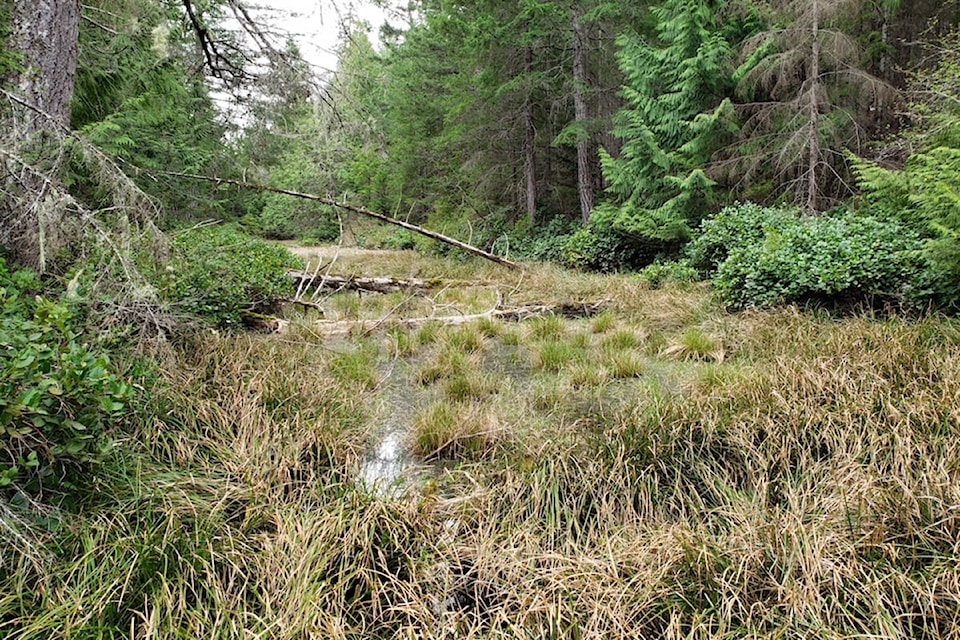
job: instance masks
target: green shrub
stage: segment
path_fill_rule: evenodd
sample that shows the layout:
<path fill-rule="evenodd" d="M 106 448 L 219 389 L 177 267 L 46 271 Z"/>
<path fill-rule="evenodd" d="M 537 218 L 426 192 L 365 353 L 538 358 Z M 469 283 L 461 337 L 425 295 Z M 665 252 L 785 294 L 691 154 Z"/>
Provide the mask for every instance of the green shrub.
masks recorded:
<path fill-rule="evenodd" d="M 406 229 L 397 228 L 388 234 L 383 236 L 373 243 L 373 248 L 391 250 L 413 250 L 416 246 L 418 234 Z"/>
<path fill-rule="evenodd" d="M 696 282 L 699 278 L 698 272 L 687 260 L 665 261 L 658 260 L 653 263 L 641 269 L 638 275 L 654 288 L 658 288 L 668 283 L 677 284 Z"/>
<path fill-rule="evenodd" d="M 341 229 L 340 222 L 332 210 L 325 209 L 321 215 L 317 216 L 313 223 L 301 237 L 301 241 L 305 244 L 321 244 L 335 242 L 340 237 Z"/>
<path fill-rule="evenodd" d="M 879 217 L 899 220 L 924 238 L 925 257 L 929 260 L 928 289 L 931 301 L 941 306 L 956 307 L 960 286 L 960 177 L 960 148 L 936 147 L 924 153 L 915 153 L 908 158 L 901 171 L 889 170 L 864 161 L 855 164 L 858 184 L 863 191 L 861 202 L 865 210 Z"/>
<path fill-rule="evenodd" d="M 914 303 L 923 295 L 922 285 L 925 275 L 925 263 L 921 256 L 922 242 L 918 235 L 896 222 L 845 215 L 795 219 L 776 228 L 768 228 L 761 241 L 749 240 L 733 244 L 727 257 L 719 266 L 713 282 L 727 303 L 734 307 L 761 306 L 810 300 L 841 302 L 860 301 L 870 296 L 883 301 Z"/>
<path fill-rule="evenodd" d="M 173 237 L 173 256 L 162 286 L 166 298 L 187 313 L 209 320 L 221 326 L 237 326 L 241 323 L 244 312 L 270 312 L 281 298 L 293 292 L 293 284 L 287 273 L 289 269 L 302 267 L 302 261 L 283 247 L 250 237 L 230 227 L 217 226 L 188 230 Z"/>
<path fill-rule="evenodd" d="M 567 218 L 561 215 L 551 217 L 545 223 L 533 226 L 525 219 L 514 226 L 508 234 L 509 250 L 511 255 L 520 258 L 562 264 L 564 260 L 564 248 L 569 239 L 580 227 L 579 221 Z"/>
<path fill-rule="evenodd" d="M 70 472 L 100 460 L 106 449 L 104 432 L 124 409 L 130 395 L 130 388 L 111 371 L 107 356 L 82 343 L 73 309 L 64 302 L 48 300 L 36 294 L 38 282 L 31 273 L 23 271 L 11 273 L 0 259 L 0 395 L 0 487 L 15 485 L 32 491 L 70 478 Z"/>
<path fill-rule="evenodd" d="M 705 276 L 714 273 L 733 248 L 749 245 L 762 241 L 769 229 L 781 229 L 792 223 L 796 216 L 793 211 L 763 207 L 753 203 L 744 203 L 726 207 L 714 216 L 703 221 L 693 240 L 686 245 L 685 252 L 690 266 Z"/>
<path fill-rule="evenodd" d="M 611 272 L 643 267 L 650 264 L 659 257 L 674 254 L 680 246 L 678 241 L 663 240 L 626 232 L 617 226 L 610 210 L 597 208 L 589 224 L 580 228 L 565 241 L 563 248 L 563 261 L 566 266 L 604 272 Z"/>

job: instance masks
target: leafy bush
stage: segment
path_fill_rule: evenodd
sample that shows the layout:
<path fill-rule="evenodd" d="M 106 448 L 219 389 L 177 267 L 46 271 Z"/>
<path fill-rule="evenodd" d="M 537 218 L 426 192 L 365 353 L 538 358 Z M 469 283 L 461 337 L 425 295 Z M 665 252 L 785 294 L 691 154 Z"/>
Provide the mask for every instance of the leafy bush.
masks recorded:
<path fill-rule="evenodd" d="M 865 209 L 880 217 L 898 219 L 918 232 L 925 240 L 925 256 L 929 259 L 931 268 L 930 288 L 932 298 L 941 305 L 955 305 L 960 288 L 960 176 L 960 148 L 937 147 L 923 153 L 915 153 L 908 158 L 902 170 L 890 170 L 862 161 L 855 165 L 859 186 L 865 191 L 862 200 Z"/>
<path fill-rule="evenodd" d="M 550 217 L 544 224 L 533 226 L 525 219 L 514 226 L 510 231 L 508 235 L 510 253 L 521 258 L 549 262 L 564 263 L 564 248 L 569 238 L 580 228 L 579 220 L 573 220 L 561 215 Z"/>
<path fill-rule="evenodd" d="M 769 230 L 782 229 L 793 223 L 796 214 L 788 210 L 763 207 L 753 203 L 744 203 L 726 207 L 714 216 L 703 221 L 698 232 L 694 238 L 685 248 L 685 253 L 691 266 L 705 276 L 714 273 L 733 248 L 762 241 Z"/>
<path fill-rule="evenodd" d="M 262 197 L 263 205 L 259 218 L 260 226 L 264 235 L 272 239 L 288 240 L 299 237 L 319 227 L 328 229 L 327 234 L 333 233 L 329 229 L 331 223 L 336 226 L 339 235 L 339 227 L 329 205 L 278 193 L 264 193 Z M 270 170 L 269 183 L 278 187 L 299 192 L 312 193 L 324 192 L 327 181 L 327 177 L 311 149 L 298 142 L 292 142 L 288 151 L 284 153 Z"/>
<path fill-rule="evenodd" d="M 960 31 L 954 30 L 930 45 L 928 51 L 936 63 L 911 74 L 907 95 L 911 123 L 902 134 L 908 143 L 902 146 L 915 150 L 897 171 L 865 160 L 853 159 L 854 172 L 863 195 L 859 202 L 872 216 L 899 220 L 925 238 L 924 256 L 931 263 L 926 280 L 931 304 L 960 311 L 960 98 Z"/>
<path fill-rule="evenodd" d="M 104 432 L 124 409 L 130 395 L 130 387 L 110 371 L 108 357 L 91 349 L 81 341 L 73 310 L 64 302 L 48 300 L 36 294 L 40 284 L 32 273 L 24 271 L 11 273 L 0 259 L 0 416 L 0 488 L 14 484 L 30 490 L 53 484 L 69 476 L 69 471 L 98 461 L 105 452 Z"/>
<path fill-rule="evenodd" d="M 374 248 L 390 250 L 410 250 L 416 248 L 417 238 L 417 234 L 409 230 L 400 228 L 397 228 L 386 235 L 378 239 L 374 244 Z"/>
<path fill-rule="evenodd" d="M 322 214 L 306 232 L 301 238 L 304 243 L 311 244 L 320 244 L 334 242 L 340 237 L 341 229 L 340 223 L 333 211 L 329 207 L 323 210 Z"/>
<path fill-rule="evenodd" d="M 641 269 L 638 275 L 653 287 L 657 288 L 667 283 L 679 284 L 693 282 L 699 279 L 698 271 L 692 267 L 687 260 L 667 261 L 657 261 Z"/>
<path fill-rule="evenodd" d="M 674 253 L 680 244 L 676 241 L 664 240 L 628 233 L 615 224 L 617 213 L 613 208 L 597 208 L 589 224 L 579 229 L 569 237 L 563 247 L 564 263 L 568 266 L 607 272 L 643 267 L 651 263 L 659 257 Z"/>
<path fill-rule="evenodd" d="M 814 218 L 798 218 L 767 229 L 761 241 L 748 238 L 729 247 L 729 254 L 719 266 L 713 282 L 726 301 L 734 307 L 761 306 L 814 299 L 828 301 L 851 301 L 870 296 L 899 303 L 914 303 L 925 293 L 921 289 L 926 273 L 926 264 L 921 255 L 923 244 L 918 235 L 896 222 L 846 214 L 834 216 L 826 215 Z"/>
<path fill-rule="evenodd" d="M 241 323 L 244 312 L 270 312 L 281 298 L 292 293 L 292 281 L 287 274 L 288 269 L 302 267 L 302 261 L 283 247 L 247 236 L 225 225 L 187 230 L 173 237 L 173 257 L 163 286 L 166 298 L 188 313 L 211 321 L 222 326 L 236 326 Z"/>

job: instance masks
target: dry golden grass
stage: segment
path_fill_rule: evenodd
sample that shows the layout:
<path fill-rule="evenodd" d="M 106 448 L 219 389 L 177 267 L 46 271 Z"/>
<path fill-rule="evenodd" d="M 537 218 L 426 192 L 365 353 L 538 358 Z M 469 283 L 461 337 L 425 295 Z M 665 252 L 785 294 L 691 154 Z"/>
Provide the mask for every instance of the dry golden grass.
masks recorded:
<path fill-rule="evenodd" d="M 0 636 L 16 638 L 641 638 L 960 638 L 960 334 L 955 321 L 824 317 L 791 309 L 725 315 L 701 289 L 644 291 L 629 277 L 585 276 L 537 266 L 521 284 L 484 267 L 426 263 L 422 268 L 477 275 L 512 286 L 510 298 L 611 299 L 611 319 L 563 321 L 561 327 L 437 327 L 411 351 L 394 349 L 390 329 L 364 343 L 365 354 L 409 381 L 417 395 L 411 435 L 423 435 L 422 453 L 447 460 L 431 479 L 400 497 L 378 495 L 356 480 L 358 467 L 375 431 L 372 406 L 384 400 L 390 385 L 369 387 L 333 364 L 357 345 L 331 342 L 306 323 L 281 336 L 198 337 L 170 360 L 133 430 L 121 444 L 81 510 L 59 514 L 62 527 L 52 531 L 37 519 L 0 512 L 7 545 L 0 552 Z M 693 327 L 722 339 L 727 355 L 722 363 L 661 357 L 655 336 L 681 336 Z M 574 336 L 585 354 L 568 367 L 537 369 L 527 356 L 540 346 Z M 638 359 L 638 378 L 614 379 L 602 361 L 611 352 Z M 509 374 L 494 368 L 498 348 L 521 355 Z M 678 377 L 668 389 L 651 376 L 666 369 Z M 472 383 L 497 389 L 489 395 L 474 394 Z M 444 374 L 442 357 L 458 370 Z"/>

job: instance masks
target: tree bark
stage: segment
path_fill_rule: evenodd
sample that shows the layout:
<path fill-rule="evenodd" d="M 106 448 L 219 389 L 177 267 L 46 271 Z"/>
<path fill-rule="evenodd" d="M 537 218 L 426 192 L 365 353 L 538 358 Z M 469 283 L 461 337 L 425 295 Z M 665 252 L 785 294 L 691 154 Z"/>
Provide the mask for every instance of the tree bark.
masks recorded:
<path fill-rule="evenodd" d="M 78 52 L 80 9 L 78 0 L 13 0 L 11 47 L 23 56 L 21 64 L 23 70 L 15 80 L 15 85 L 28 102 L 42 111 L 58 118 L 64 126 L 69 126 L 70 116 L 70 106 L 73 94 Z M 45 126 L 37 115 L 32 113 L 26 116 L 35 129 Z"/>
<path fill-rule="evenodd" d="M 3 143 L 8 158 L 30 157 L 30 162 L 15 169 L 3 167 L 7 178 L 0 185 L 4 196 L 0 205 L 0 243 L 8 247 L 15 262 L 44 271 L 46 257 L 57 250 L 62 239 L 63 194 L 58 184 L 63 175 L 62 128 L 69 128 L 78 54 L 80 8 L 78 0 L 13 0 L 8 42 L 2 44 L 19 56 L 19 70 L 5 78 L 8 87 L 22 98 L 22 105 L 13 104 L 2 116 Z"/>
<path fill-rule="evenodd" d="M 820 69 L 819 58 L 820 54 L 819 37 L 819 0 L 812 0 L 812 36 L 809 85 L 809 127 L 810 127 L 806 206 L 808 211 L 815 212 L 819 210 L 819 187 L 817 179 L 817 170 L 820 159 L 819 128 L 820 92 Z"/>
<path fill-rule="evenodd" d="M 521 321 L 526 319 L 548 315 L 559 315 L 569 319 L 594 317 L 610 306 L 611 300 L 605 299 L 591 303 L 570 302 L 558 304 L 532 304 L 518 307 L 504 308 L 497 306 L 485 312 L 473 314 L 444 316 L 428 316 L 412 318 L 383 318 L 379 320 L 342 320 L 336 321 L 320 320 L 315 325 L 325 335 L 345 334 L 359 330 L 365 333 L 370 333 L 382 326 L 413 328 L 429 323 L 438 323 L 446 325 L 463 325 L 483 318 L 508 321 Z"/>
<path fill-rule="evenodd" d="M 307 290 L 315 289 L 356 290 L 380 293 L 389 293 L 405 291 L 418 295 L 422 295 L 443 282 L 438 280 L 410 279 L 387 277 L 359 277 L 315 274 L 309 272 L 293 270 L 288 273 L 296 284 Z"/>
<path fill-rule="evenodd" d="M 525 202 L 526 214 L 531 225 L 535 223 L 537 194 L 536 169 L 535 128 L 534 106 L 530 89 L 526 93 L 524 104 L 524 125 L 525 135 L 524 148 Z M 533 68 L 533 52 L 532 47 L 528 46 L 525 51 L 524 68 L 525 74 L 529 76 Z"/>
<path fill-rule="evenodd" d="M 587 32 L 582 22 L 582 9 L 576 1 L 571 11 L 573 34 L 573 73 L 574 85 L 573 92 L 575 120 L 585 126 L 589 118 L 587 95 L 588 80 L 587 75 Z M 594 204 L 594 184 L 590 136 L 581 131 L 577 138 L 577 178 L 581 217 L 584 224 L 588 223 Z"/>

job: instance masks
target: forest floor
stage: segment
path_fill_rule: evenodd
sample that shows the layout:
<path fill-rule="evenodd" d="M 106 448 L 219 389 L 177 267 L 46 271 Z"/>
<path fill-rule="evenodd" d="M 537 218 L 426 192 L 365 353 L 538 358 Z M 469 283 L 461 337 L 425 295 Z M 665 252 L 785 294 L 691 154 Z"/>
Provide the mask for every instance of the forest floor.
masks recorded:
<path fill-rule="evenodd" d="M 148 387 L 156 390 L 118 445 L 90 504 L 46 532 L 24 526 L 18 548 L 4 552 L 2 571 L 18 573 L 18 593 L 0 593 L 0 634 L 20 638 L 682 638 L 783 637 L 957 638 L 960 629 L 960 324 L 948 319 L 832 315 L 798 308 L 727 313 L 706 285 L 651 290 L 636 276 L 584 274 L 538 264 L 516 273 L 491 264 L 394 252 L 300 248 L 300 256 L 329 264 L 336 275 L 429 279 L 427 293 L 320 292 L 322 312 L 291 305 L 282 334 L 196 335 L 170 347 Z M 583 314 L 533 314 L 518 320 L 481 315 L 493 309 L 572 305 Z M 464 324 L 448 321 L 457 316 L 481 316 Z"/>

